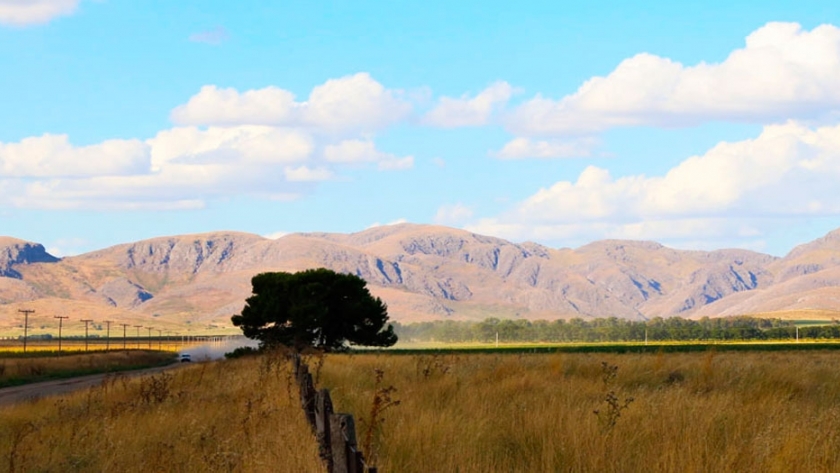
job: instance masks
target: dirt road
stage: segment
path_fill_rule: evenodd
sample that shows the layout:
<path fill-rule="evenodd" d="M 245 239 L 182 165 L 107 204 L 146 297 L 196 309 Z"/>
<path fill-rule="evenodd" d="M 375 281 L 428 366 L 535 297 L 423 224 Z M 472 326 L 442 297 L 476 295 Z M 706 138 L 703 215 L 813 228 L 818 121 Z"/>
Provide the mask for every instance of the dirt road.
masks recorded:
<path fill-rule="evenodd" d="M 0 408 L 22 402 L 69 393 L 75 391 L 95 386 L 101 383 L 109 374 L 113 376 L 118 373 L 103 373 L 98 374 L 66 379 L 48 381 L 0 389 Z M 118 372 L 119 374 L 132 377 L 158 373 L 164 371 L 181 367 L 181 363 L 175 363 L 170 365 L 140 370 Z"/>

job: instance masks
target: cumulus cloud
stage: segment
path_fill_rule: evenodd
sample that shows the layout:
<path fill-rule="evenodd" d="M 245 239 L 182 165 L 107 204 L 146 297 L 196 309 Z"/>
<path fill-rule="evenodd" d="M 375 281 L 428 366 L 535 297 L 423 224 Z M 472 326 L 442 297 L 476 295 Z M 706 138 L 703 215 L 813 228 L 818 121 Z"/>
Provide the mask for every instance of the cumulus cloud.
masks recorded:
<path fill-rule="evenodd" d="M 408 223 L 408 220 L 404 218 L 401 218 L 384 224 L 380 222 L 375 222 L 366 228 L 367 229 L 375 228 L 385 226 L 397 225 L 401 224 Z"/>
<path fill-rule="evenodd" d="M 293 200 L 312 191 L 318 182 L 335 179 L 343 165 L 368 163 L 380 170 L 412 168 L 413 156 L 398 156 L 378 150 L 371 136 L 362 131 L 370 125 L 385 123 L 404 111 L 390 109 L 389 100 L 398 100 L 364 73 L 324 83 L 314 89 L 308 102 L 296 102 L 292 94 L 277 87 L 242 93 L 229 89 L 206 87 L 186 104 L 174 110 L 172 114 L 176 121 L 195 124 L 166 129 L 145 140 L 108 140 L 91 145 L 79 146 L 72 144 L 68 136 L 47 134 L 10 143 L 0 143 L 0 207 L 60 209 L 190 209 L 203 207 L 208 200 L 243 194 L 261 198 L 283 201 Z M 366 125 L 349 124 L 350 117 L 330 112 L 331 107 L 342 108 L 346 106 L 367 115 L 358 122 Z M 335 135 L 336 127 L 343 129 L 343 134 Z"/>
<path fill-rule="evenodd" d="M 0 24 L 4 24 L 16 26 L 22 26 L 46 23 L 57 17 L 62 16 L 69 15 L 75 12 L 81 0 L 0 0 Z"/>
<path fill-rule="evenodd" d="M 232 88 L 219 88 L 215 86 L 205 86 L 185 104 L 174 109 L 171 115 L 173 122 L 183 125 L 210 126 L 263 125 L 305 127 L 324 133 L 356 133 L 377 131 L 402 119 L 411 111 L 412 105 L 401 98 L 399 92 L 387 89 L 364 72 L 329 80 L 313 89 L 305 102 L 298 102 L 291 92 L 275 87 L 240 92 Z"/>
<path fill-rule="evenodd" d="M 196 33 L 189 36 L 189 41 L 194 42 L 214 45 L 218 45 L 229 39 L 229 32 L 223 27 L 219 26 L 213 29 Z"/>
<path fill-rule="evenodd" d="M 242 93 L 232 88 L 219 88 L 213 85 L 201 87 L 199 93 L 190 98 L 188 102 L 175 108 L 171 114 L 172 122 L 184 125 L 205 125 L 226 126 L 249 125 L 288 125 L 294 123 L 297 104 L 294 96 L 291 92 L 275 87 L 267 87 L 262 89 L 246 91 Z"/>
<path fill-rule="evenodd" d="M 769 123 L 792 118 L 802 119 L 817 118 L 836 110 L 840 103 L 840 28 L 830 25 L 822 25 L 808 32 L 795 23 L 769 23 L 747 36 L 744 48 L 733 51 L 723 62 L 715 64 L 703 63 L 687 66 L 669 59 L 646 53 L 639 54 L 620 63 L 608 76 L 589 79 L 574 93 L 556 101 L 539 95 L 521 105 L 506 118 L 507 127 L 519 136 L 539 136 L 589 134 L 613 127 L 632 126 L 688 126 L 712 120 L 741 121 Z"/>
<path fill-rule="evenodd" d="M 274 164 L 289 164 L 307 161 L 314 148 L 314 142 L 310 136 L 300 131 L 266 126 L 240 126 L 238 127 L 211 127 L 204 129 L 193 127 L 179 127 L 159 132 L 156 136 L 148 141 L 152 148 L 152 160 L 153 170 L 158 170 L 167 163 L 191 164 L 195 165 L 204 164 L 269 165 Z"/>
<path fill-rule="evenodd" d="M 298 195 L 310 183 L 330 178 L 330 170 L 312 162 L 314 145 L 310 136 L 297 130 L 260 126 L 200 128 L 180 127 L 162 131 L 146 141 L 107 142 L 97 145 L 75 148 L 69 145 L 66 137 L 47 135 L 0 147 L 0 168 L 5 170 L 0 178 L 6 188 L 0 190 L 0 201 L 17 207 L 58 209 L 81 208 L 134 210 L 139 209 L 190 209 L 203 207 L 207 199 L 239 194 L 246 194 L 273 199 L 288 200 Z"/>
<path fill-rule="evenodd" d="M 423 122 L 429 125 L 448 128 L 486 125 L 494 111 L 509 101 L 514 91 L 513 87 L 506 82 L 500 81 L 491 85 L 474 97 L 464 96 L 457 98 L 444 97 L 440 98 L 436 106 L 424 116 Z"/>
<path fill-rule="evenodd" d="M 291 182 L 309 182 L 329 180 L 333 177 L 333 172 L 324 167 L 313 168 L 306 166 L 300 166 L 296 167 L 286 167 L 285 172 L 286 178 Z"/>
<path fill-rule="evenodd" d="M 263 237 L 269 239 L 274 240 L 279 239 L 290 234 L 289 232 L 279 231 L 263 235 Z"/>
<path fill-rule="evenodd" d="M 510 159 L 529 158 L 533 157 L 540 158 L 554 158 L 587 157 L 591 155 L 593 149 L 597 144 L 597 140 L 592 137 L 587 137 L 572 139 L 568 139 L 536 140 L 524 137 L 520 137 L 512 140 L 505 144 L 502 149 L 494 153 L 498 157 L 504 159 Z"/>
<path fill-rule="evenodd" d="M 356 139 L 352 140 L 345 140 L 337 144 L 325 146 L 324 156 L 327 161 L 331 163 L 347 164 L 376 163 L 381 170 L 398 169 L 405 169 L 413 167 L 414 159 L 412 156 L 408 156 L 400 158 L 392 154 L 382 152 L 376 149 L 375 144 L 369 140 L 363 140 Z"/>
<path fill-rule="evenodd" d="M 72 145 L 67 135 L 45 134 L 39 137 L 26 138 L 17 143 L 0 143 L 0 178 L 7 177 L 74 177 L 119 174 L 136 174 L 148 172 L 150 168 L 150 149 L 146 144 L 138 140 L 110 140 L 94 145 L 78 147 Z"/>
<path fill-rule="evenodd" d="M 473 217 L 473 210 L 469 207 L 461 203 L 457 203 L 455 204 L 449 204 L 441 206 L 436 213 L 434 220 L 435 223 L 443 225 L 458 225 L 462 224 Z"/>
<path fill-rule="evenodd" d="M 575 181 L 562 181 L 540 190 L 503 215 L 475 223 L 471 229 L 521 239 L 564 240 L 575 236 L 590 239 L 609 237 L 644 238 L 687 238 L 709 233 L 749 238 L 758 232 L 754 225 L 745 225 L 752 220 L 772 220 L 840 215 L 840 193 L 836 192 L 836 183 L 840 181 L 840 126 L 810 128 L 794 121 L 780 125 L 766 126 L 761 134 L 754 139 L 731 143 L 722 142 L 702 155 L 688 158 L 662 176 L 632 175 L 614 178 L 608 170 L 593 166 L 587 167 Z"/>

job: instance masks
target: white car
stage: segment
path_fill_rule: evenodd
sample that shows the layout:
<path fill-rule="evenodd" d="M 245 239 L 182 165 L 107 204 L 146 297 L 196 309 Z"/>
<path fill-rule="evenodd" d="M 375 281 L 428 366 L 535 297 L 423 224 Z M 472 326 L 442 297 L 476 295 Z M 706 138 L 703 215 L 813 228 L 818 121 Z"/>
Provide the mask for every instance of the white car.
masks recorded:
<path fill-rule="evenodd" d="M 186 353 L 180 355 L 180 362 L 191 362 L 191 355 Z"/>

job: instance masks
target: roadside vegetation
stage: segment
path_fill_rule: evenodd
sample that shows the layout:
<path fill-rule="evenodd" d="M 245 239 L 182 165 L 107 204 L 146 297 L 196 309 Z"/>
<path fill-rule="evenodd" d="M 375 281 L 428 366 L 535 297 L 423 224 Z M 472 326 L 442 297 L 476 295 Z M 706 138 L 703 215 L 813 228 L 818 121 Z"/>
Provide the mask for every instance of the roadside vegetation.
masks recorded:
<path fill-rule="evenodd" d="M 840 371 L 840 352 L 721 353 L 711 350 L 700 353 L 612 354 L 474 354 L 410 355 L 380 354 L 328 355 L 320 373 L 320 384 L 331 389 L 335 405 L 356 415 L 364 436 L 365 426 L 373 425 L 371 449 L 365 456 L 376 459 L 381 471 L 457 471 L 462 472 L 529 471 L 840 471 Z M 372 418 L 374 400 L 383 390 L 398 404 Z"/>
<path fill-rule="evenodd" d="M 613 317 L 589 319 L 574 318 L 567 320 L 562 319 L 551 321 L 518 319 L 514 320 L 490 318 L 479 322 L 450 320 L 407 324 L 394 324 L 394 330 L 402 343 L 435 341 L 445 343 L 492 343 L 498 340 L 504 343 L 556 343 L 650 342 L 673 341 L 679 342 L 694 341 L 744 341 L 814 339 L 840 339 L 840 321 L 797 321 L 741 316 L 692 320 L 675 317 L 665 319 L 658 317 L 645 321 L 634 321 Z"/>
<path fill-rule="evenodd" d="M 176 361 L 176 353 L 168 351 L 140 350 L 128 350 L 130 351 L 72 352 L 59 353 L 44 351 L 24 354 L 20 352 L 12 353 L 0 353 L 0 388 L 56 379 L 61 379 L 100 373 L 106 373 L 139 369 L 165 365 Z"/>
<path fill-rule="evenodd" d="M 287 374 L 288 364 L 270 355 L 221 362 L 197 363 L 172 372 L 131 379 L 118 375 L 108 378 L 101 386 L 69 396 L 47 399 L 0 409 L 0 470 L 13 472 L 44 471 L 196 472 L 221 471 L 272 472 L 280 471 L 323 472 L 316 445 Z"/>

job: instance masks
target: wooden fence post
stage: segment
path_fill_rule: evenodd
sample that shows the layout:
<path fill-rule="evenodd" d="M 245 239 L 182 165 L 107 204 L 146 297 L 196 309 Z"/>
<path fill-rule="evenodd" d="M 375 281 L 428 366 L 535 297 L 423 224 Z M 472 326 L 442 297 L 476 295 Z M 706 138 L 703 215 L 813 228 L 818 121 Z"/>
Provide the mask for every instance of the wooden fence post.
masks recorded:
<path fill-rule="evenodd" d="M 314 432 L 316 426 L 315 421 L 315 398 L 316 394 L 311 374 L 308 371 L 308 365 L 302 364 L 300 368 L 298 383 L 299 381 L 301 404 L 307 419 Z"/>
<path fill-rule="evenodd" d="M 319 453 L 329 473 L 364 473 L 367 467 L 367 473 L 378 473 L 376 468 L 366 466 L 362 452 L 358 450 L 354 418 L 351 414 L 335 413 L 328 388 L 316 392 L 312 377 L 307 364 L 303 363 L 296 354 L 293 358 L 295 378 L 299 386 L 301 404 L 308 422 L 316 435 L 319 446 Z"/>
<path fill-rule="evenodd" d="M 355 460 L 350 462 L 349 450 L 345 436 L 346 429 L 348 424 L 354 426 L 352 415 L 339 413 L 330 416 L 330 433 L 331 447 L 333 459 L 333 473 L 353 473 L 355 469 L 351 470 L 355 465 Z"/>
<path fill-rule="evenodd" d="M 333 472 L 333 464 L 332 449 L 330 431 L 330 418 L 333 414 L 333 408 L 331 398 L 328 389 L 322 389 L 316 394 L 315 413 L 315 420 L 316 436 L 318 441 L 320 457 L 325 464 L 328 472 Z"/>
<path fill-rule="evenodd" d="M 298 380 L 299 371 L 301 362 L 299 354 L 294 353 L 296 354 L 291 355 L 292 359 L 293 367 L 293 372 L 296 380 Z"/>

